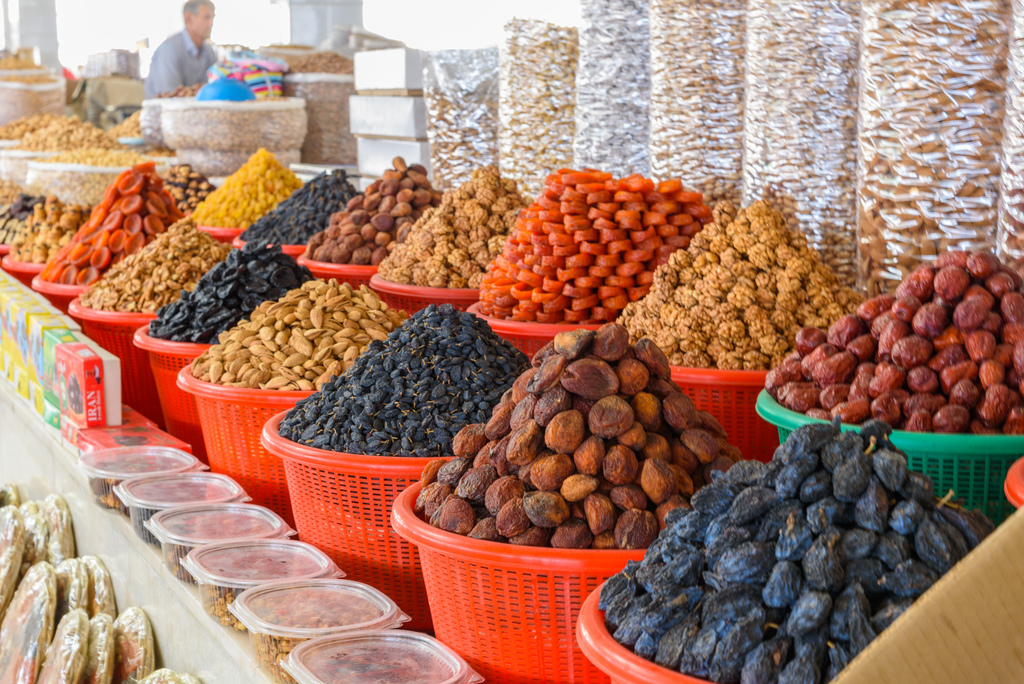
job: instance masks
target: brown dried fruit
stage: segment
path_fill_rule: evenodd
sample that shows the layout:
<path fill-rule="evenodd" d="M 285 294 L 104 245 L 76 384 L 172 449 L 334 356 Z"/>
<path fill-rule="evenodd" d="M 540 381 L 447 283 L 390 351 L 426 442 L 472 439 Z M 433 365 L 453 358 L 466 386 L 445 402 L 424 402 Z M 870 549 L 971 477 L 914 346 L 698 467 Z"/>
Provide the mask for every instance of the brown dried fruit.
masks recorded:
<path fill-rule="evenodd" d="M 529 519 L 533 524 L 539 527 L 550 528 L 556 527 L 570 518 L 569 508 L 565 500 L 557 492 L 549 491 L 538 491 L 536 492 L 528 492 L 523 499 L 524 508 Z"/>
<path fill-rule="evenodd" d="M 472 506 L 468 502 L 454 496 L 446 500 L 431 520 L 431 524 L 435 527 L 459 535 L 467 535 L 474 529 L 476 518 Z"/>
<path fill-rule="evenodd" d="M 619 392 L 626 395 L 632 396 L 643 390 L 648 384 L 650 377 L 650 372 L 645 364 L 636 359 L 631 359 L 627 358 L 620 361 L 617 365 L 615 370 L 619 381 Z"/>
<path fill-rule="evenodd" d="M 615 526 L 615 537 L 616 545 L 621 549 L 643 549 L 648 547 L 657 537 L 659 530 L 657 520 L 653 514 L 644 510 L 632 509 L 623 513 L 619 518 Z"/>
<path fill-rule="evenodd" d="M 804 377 L 810 378 L 813 367 L 822 361 L 840 352 L 834 345 L 826 343 L 817 347 L 801 360 L 801 366 Z"/>
<path fill-rule="evenodd" d="M 595 337 L 595 332 L 582 328 L 556 333 L 553 343 L 554 351 L 569 361 L 574 360 L 587 353 Z"/>
<path fill-rule="evenodd" d="M 902 369 L 891 363 L 884 362 L 877 364 L 874 376 L 869 385 L 869 393 L 872 398 L 876 398 L 886 392 L 898 389 L 903 386 L 906 378 L 906 374 Z"/>
<path fill-rule="evenodd" d="M 509 463 L 518 466 L 526 465 L 535 459 L 544 441 L 544 432 L 536 422 L 531 420 L 523 427 L 511 433 L 506 452 L 506 457 Z"/>
<path fill-rule="evenodd" d="M 1011 409 L 1009 416 L 1003 426 L 1003 433 L 1009 435 L 1020 435 L 1024 434 L 1024 406 L 1016 406 Z"/>
<path fill-rule="evenodd" d="M 675 475 L 667 461 L 655 458 L 646 460 L 641 471 L 641 486 L 648 498 L 656 504 L 660 504 L 678 492 Z"/>
<path fill-rule="evenodd" d="M 965 341 L 965 336 L 957 327 L 950 326 L 937 337 L 932 340 L 935 349 L 942 350 L 950 346 L 962 346 Z"/>
<path fill-rule="evenodd" d="M 496 517 L 496 527 L 501 535 L 510 538 L 514 537 L 526 531 L 530 526 L 530 520 L 526 513 L 523 498 L 514 498 L 507 501 L 502 507 Z"/>
<path fill-rule="evenodd" d="M 608 449 L 602 464 L 602 472 L 606 480 L 614 485 L 624 485 L 633 482 L 639 471 L 639 463 L 633 450 L 621 445 L 616 445 Z M 717 441 L 714 445 L 717 449 Z"/>
<path fill-rule="evenodd" d="M 1005 371 L 1005 367 L 1001 364 L 993 360 L 987 360 L 982 362 L 979 368 L 979 380 L 982 386 L 986 390 L 993 385 L 1002 384 L 1006 376 Z"/>
<path fill-rule="evenodd" d="M 975 299 L 979 299 L 985 302 L 986 309 L 991 310 L 995 303 L 995 298 L 983 285 L 975 284 L 970 286 L 963 296 L 964 301 Z"/>
<path fill-rule="evenodd" d="M 1002 266 L 1000 261 L 996 255 L 982 252 L 970 252 L 967 258 L 966 266 L 967 270 L 973 278 L 981 279 L 985 279 L 997 272 L 999 272 Z"/>
<path fill-rule="evenodd" d="M 560 385 L 556 385 L 540 396 L 536 401 L 536 405 L 533 411 L 534 420 L 542 427 L 546 427 L 552 418 L 556 415 L 573 407 L 573 401 L 571 395 Z"/>
<path fill-rule="evenodd" d="M 847 314 L 836 320 L 830 327 L 827 334 L 827 342 L 841 350 L 845 349 L 848 343 L 857 337 L 868 332 L 867 328 L 862 320 L 856 314 Z"/>
<path fill-rule="evenodd" d="M 544 439 L 545 446 L 553 451 L 564 454 L 571 454 L 582 442 L 586 435 L 586 429 L 582 415 L 578 411 L 570 409 L 554 416 L 546 427 Z M 591 411 L 591 421 L 593 421 L 594 411 Z"/>
<path fill-rule="evenodd" d="M 472 503 L 483 504 L 489 487 L 498 479 L 497 470 L 491 465 L 484 465 L 468 470 L 461 478 L 456 489 L 456 495 Z"/>
<path fill-rule="evenodd" d="M 846 347 L 846 351 L 854 355 L 859 363 L 868 362 L 873 359 L 877 349 L 877 345 L 873 337 L 869 334 L 864 334 L 850 341 Z"/>
<path fill-rule="evenodd" d="M 866 300 L 859 305 L 855 313 L 870 325 L 876 318 L 885 312 L 890 311 L 891 307 L 895 300 L 895 296 L 888 294 L 882 294 Z"/>
<path fill-rule="evenodd" d="M 961 298 L 971 284 L 971 277 L 965 268 L 958 266 L 949 266 L 939 270 L 936 274 L 933 284 L 935 294 L 947 301 L 954 301 Z"/>
<path fill-rule="evenodd" d="M 576 549 L 585 549 L 590 547 L 594 538 L 586 522 L 582 520 L 571 518 L 556 528 L 550 538 L 550 543 L 553 548 Z"/>
<path fill-rule="evenodd" d="M 949 325 L 948 315 L 945 308 L 938 304 L 932 302 L 924 303 L 915 314 L 911 323 L 913 331 L 918 335 L 930 340 L 939 336 Z"/>
<path fill-rule="evenodd" d="M 526 391 L 531 394 L 537 395 L 541 394 L 558 383 L 569 362 L 562 356 L 558 354 L 552 354 L 546 358 L 542 364 L 537 368 L 537 371 L 526 386 Z"/>
<path fill-rule="evenodd" d="M 1000 310 L 1004 318 L 1007 323 L 1024 323 L 1024 295 L 1018 292 L 1012 292 L 1003 296 L 1000 302 Z"/>
<path fill-rule="evenodd" d="M 436 481 L 438 473 L 443 466 L 447 463 L 447 459 L 438 458 L 430 461 L 423 469 L 421 473 L 420 480 L 421 485 L 425 488 L 428 485 Z"/>
<path fill-rule="evenodd" d="M 528 369 L 519 376 L 512 385 L 512 399 L 513 403 L 518 404 L 528 393 L 526 387 L 538 370 L 534 367 Z M 534 361 L 537 361 L 535 356 Z"/>
<path fill-rule="evenodd" d="M 805 383 L 791 383 L 785 386 L 779 391 L 778 402 L 788 409 L 802 413 L 818 406 L 820 391 L 816 384 L 812 382 Z"/>
<path fill-rule="evenodd" d="M 1004 385 L 998 384 L 990 387 L 985 391 L 983 399 L 977 408 L 977 415 L 986 427 L 993 428 L 1001 426 L 1009 415 L 1010 410 L 1017 402 L 1011 390 Z"/>
<path fill-rule="evenodd" d="M 587 496 L 584 502 L 584 509 L 589 528 L 594 535 L 599 535 L 614 528 L 618 517 L 618 513 L 611 499 L 603 494 L 594 493 Z"/>
<path fill-rule="evenodd" d="M 874 418 L 885 422 L 891 425 L 898 425 L 901 415 L 901 410 L 896 400 L 891 393 L 887 393 L 874 400 L 871 404 L 871 413 Z"/>
<path fill-rule="evenodd" d="M 919 411 L 910 415 L 907 419 L 902 429 L 912 432 L 932 432 L 932 418 L 930 414 L 924 411 Z"/>
<path fill-rule="evenodd" d="M 969 360 L 970 360 L 964 348 L 959 345 L 950 345 L 938 351 L 932 359 L 927 364 L 930 369 L 938 373 L 947 368 Z"/>
<path fill-rule="evenodd" d="M 596 331 L 592 346 L 592 354 L 610 363 L 619 360 L 629 347 L 629 335 L 627 330 L 622 326 L 609 323 L 602 326 Z"/>
<path fill-rule="evenodd" d="M 617 547 L 613 531 L 608 531 L 596 536 L 590 548 L 597 550 L 612 550 L 617 549 Z"/>
<path fill-rule="evenodd" d="M 654 513 L 659 526 L 659 530 L 663 530 L 666 528 L 665 517 L 669 512 L 678 508 L 690 508 L 690 506 L 682 496 L 678 495 L 674 495 L 659 505 Z"/>
<path fill-rule="evenodd" d="M 560 494 L 569 502 L 576 502 L 583 501 L 587 496 L 596 491 L 599 483 L 598 479 L 591 475 L 579 473 L 568 476 L 564 481 L 560 489 Z"/>
<path fill-rule="evenodd" d="M 588 419 L 588 425 L 590 432 L 599 437 L 609 439 L 617 437 L 630 428 L 634 421 L 634 413 L 629 404 L 617 395 L 603 397 L 592 406 Z"/>
<path fill-rule="evenodd" d="M 851 353 L 847 351 L 842 351 L 823 360 L 811 367 L 811 376 L 819 386 L 827 386 L 832 384 L 848 382 L 853 379 L 855 369 L 859 360 Z"/>
<path fill-rule="evenodd" d="M 966 379 L 972 381 L 977 379 L 978 375 L 978 365 L 970 360 L 945 368 L 940 373 L 940 382 L 944 393 L 949 394 L 953 386 L 962 380 Z"/>
<path fill-rule="evenodd" d="M 910 415 L 922 411 L 932 415 L 948 402 L 945 398 L 936 394 L 915 394 L 908 398 L 903 407 L 905 414 Z"/>
<path fill-rule="evenodd" d="M 922 301 L 926 301 L 930 299 L 933 292 L 933 282 L 935 275 L 934 269 L 927 265 L 920 265 L 905 278 L 897 288 L 896 293 L 896 297 L 914 296 Z"/>
<path fill-rule="evenodd" d="M 682 392 L 670 394 L 662 400 L 662 409 L 664 421 L 674 430 L 678 433 L 693 427 L 695 423 L 696 413 L 696 407 L 692 399 Z"/>
<path fill-rule="evenodd" d="M 939 379 L 936 373 L 926 366 L 917 366 L 908 372 L 906 382 L 909 389 L 916 393 L 931 393 L 937 391 L 939 387 Z"/>
<path fill-rule="evenodd" d="M 710 463 L 719 454 L 720 448 L 718 440 L 706 431 L 698 429 L 689 429 L 684 431 L 680 435 L 680 439 L 683 445 L 692 452 L 693 452 L 701 463 Z"/>
<path fill-rule="evenodd" d="M 642 488 L 636 484 L 631 484 L 613 487 L 608 495 L 614 504 L 623 510 L 628 510 L 632 508 L 645 509 L 648 504 L 648 498 Z"/>
<path fill-rule="evenodd" d="M 877 355 L 879 359 L 887 361 L 891 359 L 891 353 L 893 348 L 898 341 L 911 333 L 910 327 L 905 323 L 894 318 L 887 324 L 879 338 Z"/>
<path fill-rule="evenodd" d="M 601 472 L 602 467 L 605 454 L 605 446 L 602 439 L 595 436 L 590 436 L 574 451 L 573 456 L 574 463 L 578 472 L 584 474 L 594 476 Z"/>
<path fill-rule="evenodd" d="M 819 396 L 819 402 L 823 410 L 830 412 L 832 408 L 848 399 L 851 388 L 851 384 L 833 384 L 822 390 Z"/>
<path fill-rule="evenodd" d="M 617 437 L 618 443 L 635 451 L 640 451 L 645 447 L 647 442 L 645 431 L 639 422 L 634 422 L 627 431 Z"/>
<path fill-rule="evenodd" d="M 509 543 L 513 545 L 528 546 L 545 547 L 549 546 L 550 530 L 533 526 L 521 534 L 509 539 Z"/>
<path fill-rule="evenodd" d="M 899 320 L 909 324 L 912 320 L 917 311 L 921 308 L 921 301 L 914 297 L 903 297 L 896 300 L 891 309 L 894 317 Z"/>
<path fill-rule="evenodd" d="M 489 441 L 496 441 L 505 435 L 503 434 L 497 437 L 489 437 L 485 435 L 485 426 L 478 424 L 471 424 L 464 427 L 455 437 L 453 441 L 453 452 L 455 456 L 460 457 L 471 458 L 476 455 L 485 444 Z"/>
<path fill-rule="evenodd" d="M 646 433 L 646 443 L 643 449 L 643 455 L 645 459 L 659 459 L 668 462 L 671 460 L 671 448 L 667 439 L 660 434 L 654 433 Z"/>
<path fill-rule="evenodd" d="M 478 521 L 469 534 L 470 538 L 497 542 L 502 541 L 502 537 L 498 531 L 495 517 L 488 517 Z"/>
<path fill-rule="evenodd" d="M 671 378 L 671 368 L 668 359 L 664 353 L 650 338 L 644 337 L 637 341 L 634 347 L 636 358 L 646 366 L 652 375 L 668 380 Z"/>
<path fill-rule="evenodd" d="M 434 482 L 422 487 L 414 505 L 414 511 L 425 518 L 430 519 L 441 505 L 453 492 L 453 487 L 449 485 L 444 485 Z"/>
<path fill-rule="evenodd" d="M 833 418 L 838 417 L 842 423 L 857 424 L 869 419 L 871 416 L 871 404 L 866 398 L 844 402 L 834 407 L 830 413 Z"/>
<path fill-rule="evenodd" d="M 656 432 L 661 428 L 662 422 L 662 403 L 658 398 L 651 394 L 645 392 L 641 392 L 633 397 L 631 404 L 632 411 L 635 417 L 636 422 L 639 422 L 647 432 Z"/>
<path fill-rule="evenodd" d="M 827 333 L 815 327 L 805 327 L 798 330 L 795 340 L 795 348 L 801 356 L 805 356 L 819 346 L 826 343 L 827 339 Z M 867 303 L 866 301 L 862 306 Z"/>
<path fill-rule="evenodd" d="M 800 382 L 803 378 L 802 367 L 798 360 L 784 362 L 783 364 L 769 371 L 766 376 L 765 384 L 765 388 L 772 397 L 777 399 L 779 391 L 783 386 L 791 382 Z M 872 349 L 874 349 L 874 344 L 872 340 Z"/>
<path fill-rule="evenodd" d="M 484 505 L 491 514 L 496 516 L 507 502 L 513 499 L 521 499 L 525 494 L 525 488 L 517 476 L 505 476 L 497 479 L 488 488 L 484 500 Z"/>
<path fill-rule="evenodd" d="M 964 379 L 957 382 L 949 391 L 949 403 L 963 406 L 969 409 L 973 409 L 981 399 L 981 391 L 975 383 L 968 379 Z"/>
<path fill-rule="evenodd" d="M 472 459 L 468 458 L 455 458 L 450 460 L 439 469 L 437 474 L 436 481 L 442 484 L 446 484 L 455 487 L 461 478 L 472 466 Z"/>
<path fill-rule="evenodd" d="M 909 370 L 913 368 L 924 364 L 931 358 L 933 351 L 933 345 L 925 338 L 915 335 L 910 335 L 899 340 L 894 344 L 891 354 L 893 362 L 905 370 Z"/>
<path fill-rule="evenodd" d="M 567 477 L 575 472 L 575 467 L 571 458 L 563 452 L 538 458 L 531 464 L 530 477 L 532 484 L 540 491 L 558 492 Z"/>
<path fill-rule="evenodd" d="M 509 474 L 516 467 L 509 464 L 506 457 L 507 447 L 509 441 L 509 437 L 505 437 L 494 445 L 490 450 L 490 463 L 497 469 L 499 476 L 504 476 Z"/>
<path fill-rule="evenodd" d="M 934 432 L 941 433 L 958 433 L 965 432 L 968 428 L 970 424 L 970 411 L 966 408 L 959 405 L 950 404 L 943 407 L 936 412 L 932 419 L 932 424 Z"/>
<path fill-rule="evenodd" d="M 588 400 L 595 401 L 607 396 L 617 394 L 619 387 L 619 382 L 616 373 L 605 361 L 595 358 L 584 358 L 573 362 L 566 366 L 561 376 L 561 384 L 569 392 Z"/>
<path fill-rule="evenodd" d="M 994 334 L 986 330 L 975 330 L 967 335 L 965 341 L 965 349 L 972 360 L 979 364 L 983 361 L 990 358 L 994 355 L 997 344 L 996 338 Z"/>
<path fill-rule="evenodd" d="M 953 315 L 953 323 L 962 333 L 967 333 L 980 327 L 986 319 L 989 312 L 989 308 L 983 299 L 978 298 L 966 300 L 959 303 L 954 310 Z"/>
<path fill-rule="evenodd" d="M 645 390 L 662 400 L 674 393 L 678 393 L 682 390 L 673 382 L 665 380 L 652 375 Z"/>

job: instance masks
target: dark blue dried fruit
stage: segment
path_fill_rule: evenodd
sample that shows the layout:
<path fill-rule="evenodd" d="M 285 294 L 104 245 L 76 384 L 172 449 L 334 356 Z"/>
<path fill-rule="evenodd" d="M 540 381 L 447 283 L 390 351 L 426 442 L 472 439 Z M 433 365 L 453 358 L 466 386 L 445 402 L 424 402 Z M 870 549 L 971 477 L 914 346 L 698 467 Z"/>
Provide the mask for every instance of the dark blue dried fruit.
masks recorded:
<path fill-rule="evenodd" d="M 776 636 L 758 645 L 747 656 L 740 677 L 740 684 L 774 684 L 778 679 L 779 675 L 792 647 L 792 640 L 783 636 Z"/>
<path fill-rule="evenodd" d="M 827 497 L 808 506 L 806 516 L 808 524 L 815 534 L 819 534 L 832 525 L 845 524 L 852 519 L 852 506 L 839 501 L 831 496 Z"/>
<path fill-rule="evenodd" d="M 695 492 L 691 498 L 690 502 L 694 510 L 712 517 L 728 512 L 739 488 L 725 484 L 720 481 L 706 486 Z"/>
<path fill-rule="evenodd" d="M 896 566 L 910 558 L 912 546 L 908 538 L 891 530 L 881 536 L 872 555 L 882 561 L 890 570 L 896 568 Z"/>
<path fill-rule="evenodd" d="M 889 522 L 889 526 L 898 533 L 907 536 L 912 535 L 923 518 L 925 512 L 923 507 L 917 501 L 911 500 L 906 501 L 902 501 L 895 506 L 890 514 Z"/>
<path fill-rule="evenodd" d="M 829 634 L 831 638 L 847 641 L 850 639 L 850 618 L 855 610 L 867 615 L 870 608 L 870 603 L 860 582 L 853 581 L 836 598 L 829 624 Z"/>
<path fill-rule="evenodd" d="M 830 595 L 823 591 L 805 590 L 793 604 L 787 620 L 782 628 L 785 633 L 794 637 L 820 629 L 828 623 L 833 603 Z"/>
<path fill-rule="evenodd" d="M 960 533 L 946 523 L 938 514 L 929 512 L 925 515 L 914 536 L 914 549 L 921 560 L 930 568 L 940 575 L 944 574 L 957 562 L 962 559 L 966 552 L 966 546 Z M 959 536 L 959 540 L 954 540 L 949 531 Z"/>
<path fill-rule="evenodd" d="M 927 475 L 914 471 L 909 471 L 907 476 L 899 492 L 905 499 L 912 499 L 917 501 L 923 506 L 928 509 L 934 508 L 936 499 L 933 480 Z"/>
<path fill-rule="evenodd" d="M 851 503 L 855 503 L 868 486 L 872 472 L 868 457 L 862 453 L 858 453 L 842 461 L 835 469 L 832 480 L 833 484 L 833 495 L 840 501 Z"/>
<path fill-rule="evenodd" d="M 860 527 L 880 534 L 884 533 L 887 527 L 889 510 L 889 495 L 877 478 L 872 477 L 867 488 L 857 501 L 854 512 L 855 521 Z"/>
<path fill-rule="evenodd" d="M 933 571 L 920 561 L 911 559 L 901 564 L 891 571 L 883 576 L 879 583 L 882 588 L 902 597 L 916 597 L 921 595 L 937 581 L 938 577 Z"/>
<path fill-rule="evenodd" d="M 789 499 L 797 496 L 805 479 L 813 473 L 817 466 L 817 460 L 802 459 L 791 462 L 780 470 L 775 481 L 775 488 L 780 498 Z"/>
<path fill-rule="evenodd" d="M 989 534 L 994 531 L 994 526 L 991 520 L 979 512 L 944 506 L 938 509 L 945 520 L 958 530 L 963 536 L 969 550 L 974 548 Z"/>
<path fill-rule="evenodd" d="M 739 682 L 746 655 L 762 641 L 764 634 L 763 626 L 756 616 L 751 615 L 740 619 L 717 644 L 715 653 L 709 668 L 710 679 L 716 682 Z"/>
<path fill-rule="evenodd" d="M 780 501 L 761 517 L 760 525 L 755 536 L 755 541 L 777 542 L 790 514 L 796 512 L 803 515 L 803 508 L 800 502 L 794 499 Z"/>
<path fill-rule="evenodd" d="M 780 561 L 774 566 L 762 591 L 762 597 L 766 606 L 773 608 L 787 608 L 799 597 L 803 586 L 803 575 L 799 567 L 793 561 Z"/>
<path fill-rule="evenodd" d="M 879 633 L 883 631 L 887 628 L 914 603 L 912 598 L 906 598 L 904 599 L 886 599 L 881 603 L 879 608 L 871 618 L 871 625 L 875 632 Z"/>
<path fill-rule="evenodd" d="M 820 458 L 822 464 L 829 473 L 833 472 L 840 462 L 858 453 L 864 453 L 865 443 L 857 432 L 845 432 L 822 448 Z"/>
<path fill-rule="evenodd" d="M 836 592 L 842 588 L 845 571 L 837 550 L 841 534 L 837 529 L 830 528 L 819 535 L 809 549 L 802 562 L 802 567 L 807 584 L 812 589 L 821 591 Z"/>
<path fill-rule="evenodd" d="M 775 490 L 755 485 L 748 487 L 735 496 L 729 509 L 729 515 L 731 523 L 738 526 L 744 525 L 760 517 L 780 501 L 780 497 Z"/>
<path fill-rule="evenodd" d="M 814 473 L 805 479 L 799 490 L 799 497 L 802 502 L 806 504 L 811 504 L 824 498 L 832 493 L 832 480 L 831 475 L 828 471 L 820 470 Z"/>
<path fill-rule="evenodd" d="M 779 560 L 801 561 L 810 547 L 814 540 L 814 534 L 802 513 L 798 510 L 791 513 L 787 518 L 776 545 L 775 556 Z"/>
<path fill-rule="evenodd" d="M 700 620 L 699 611 L 695 611 L 686 616 L 681 622 L 667 631 L 660 641 L 654 660 L 657 664 L 678 672 L 686 643 L 694 638 L 700 629 Z"/>
<path fill-rule="evenodd" d="M 871 531 L 859 528 L 854 528 L 844 532 L 839 544 L 838 550 L 841 558 L 846 562 L 857 559 L 869 557 L 878 542 L 878 536 Z"/>
<path fill-rule="evenodd" d="M 736 584 L 744 584 L 754 582 L 764 582 L 775 563 L 774 546 L 765 542 L 744 542 L 723 552 L 713 567 L 713 573 L 718 578 L 721 587 Z"/>
<path fill-rule="evenodd" d="M 808 658 L 802 656 L 794 659 L 784 668 L 780 674 L 778 684 L 818 684 L 820 681 L 820 671 L 817 665 Z"/>
<path fill-rule="evenodd" d="M 902 487 L 908 472 L 906 457 L 898 451 L 886 449 L 871 453 L 873 470 L 880 481 L 891 492 L 897 491 Z"/>

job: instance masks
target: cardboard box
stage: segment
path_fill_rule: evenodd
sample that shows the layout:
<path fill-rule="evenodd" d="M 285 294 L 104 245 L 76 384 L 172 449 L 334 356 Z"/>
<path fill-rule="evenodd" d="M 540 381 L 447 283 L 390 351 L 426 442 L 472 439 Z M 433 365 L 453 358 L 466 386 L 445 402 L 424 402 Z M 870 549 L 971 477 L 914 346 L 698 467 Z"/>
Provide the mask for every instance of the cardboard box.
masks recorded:
<path fill-rule="evenodd" d="M 74 328 L 68 327 L 62 328 L 56 327 L 43 329 L 39 329 L 41 340 L 42 372 L 39 377 L 39 382 L 45 399 L 59 408 L 60 404 L 60 392 L 57 380 L 58 376 L 56 368 L 56 346 L 63 343 L 80 342 L 85 343 L 91 341 L 77 329 L 77 323 Z M 33 337 L 34 328 L 30 333 L 30 338 Z"/>
<path fill-rule="evenodd" d="M 60 397 L 61 413 L 64 419 L 82 429 L 119 424 L 121 416 L 121 371 L 119 358 L 91 342 L 73 342 L 56 345 L 56 368 Z"/>
<path fill-rule="evenodd" d="M 353 135 L 374 136 L 423 140 L 427 140 L 427 116 L 423 97 L 403 96 L 368 96 L 352 95 L 349 100 L 350 130 Z"/>
<path fill-rule="evenodd" d="M 53 331 L 54 335 L 68 342 L 75 341 L 84 341 L 88 339 L 80 332 L 80 326 L 68 316 L 62 316 L 43 315 L 30 317 L 28 324 L 28 330 L 27 349 L 24 353 L 27 361 L 27 368 L 31 382 L 45 390 L 45 384 L 44 380 L 47 361 L 52 369 L 55 361 L 55 349 L 52 344 L 49 349 L 49 358 L 47 358 L 47 350 L 44 340 L 45 333 Z"/>
<path fill-rule="evenodd" d="M 428 170 L 428 176 L 432 178 L 430 155 L 430 144 L 426 141 L 420 141 L 357 137 L 358 172 L 362 175 L 382 177 L 384 171 L 392 169 L 392 160 L 397 156 L 402 156 L 408 165 L 419 164 Z"/>
<path fill-rule="evenodd" d="M 355 90 L 360 91 L 421 91 L 423 87 L 422 53 L 418 50 L 406 48 L 391 48 L 386 49 L 357 52 L 354 56 L 354 72 Z"/>
<path fill-rule="evenodd" d="M 1024 604 L 1024 557 L 1024 514 L 1017 511 L 939 581 L 874 641 L 834 680 L 834 684 L 1015 684 L 1024 683 L 1024 612 L 1019 607 Z"/>
<path fill-rule="evenodd" d="M 37 412 L 42 418 L 45 424 L 60 431 L 61 423 L 61 416 L 59 406 L 54 404 L 46 399 L 41 387 L 33 386 L 33 391 L 32 402 Z"/>

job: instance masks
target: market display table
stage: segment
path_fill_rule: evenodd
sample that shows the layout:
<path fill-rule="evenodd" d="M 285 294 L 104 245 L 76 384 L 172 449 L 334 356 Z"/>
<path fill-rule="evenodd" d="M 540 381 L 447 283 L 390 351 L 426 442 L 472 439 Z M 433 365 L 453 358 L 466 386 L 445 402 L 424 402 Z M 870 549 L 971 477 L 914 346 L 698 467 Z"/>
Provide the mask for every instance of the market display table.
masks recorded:
<path fill-rule="evenodd" d="M 9 383 L 0 384 L 0 468 L 0 481 L 18 484 L 24 499 L 41 499 L 52 492 L 62 495 L 71 509 L 78 555 L 97 555 L 105 563 L 111 574 L 119 611 L 130 606 L 139 606 L 145 610 L 153 626 L 159 665 L 194 674 L 210 684 L 270 684 L 270 680 L 257 669 L 248 637 L 244 632 L 232 632 L 214 621 L 202 608 L 195 588 L 181 583 L 165 569 L 158 550 L 139 539 L 132 530 L 128 519 L 117 512 L 100 508 L 96 503 L 84 476 L 77 470 L 73 454 L 61 444 L 57 432 L 46 426 L 30 406 L 15 395 Z"/>

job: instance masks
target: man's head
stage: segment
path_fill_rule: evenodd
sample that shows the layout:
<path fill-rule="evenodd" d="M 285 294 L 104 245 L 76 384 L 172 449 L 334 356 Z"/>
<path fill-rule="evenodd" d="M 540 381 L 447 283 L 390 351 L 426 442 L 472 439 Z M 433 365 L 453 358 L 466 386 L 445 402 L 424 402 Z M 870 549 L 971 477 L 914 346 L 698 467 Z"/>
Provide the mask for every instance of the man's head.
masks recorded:
<path fill-rule="evenodd" d="M 215 13 L 215 6 L 211 0 L 189 0 L 185 3 L 183 11 L 186 29 L 192 38 L 198 42 L 208 40 L 211 34 Z"/>

